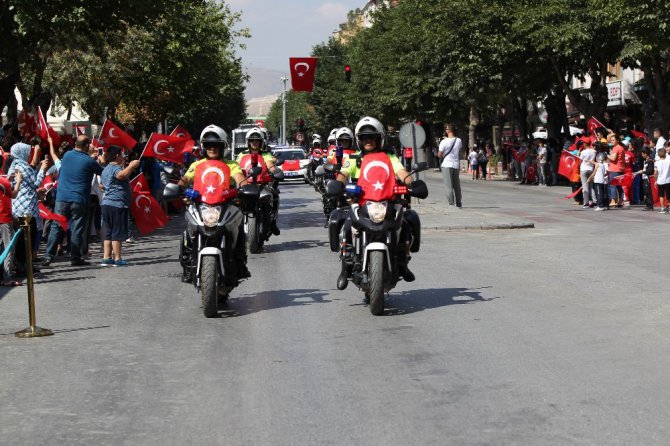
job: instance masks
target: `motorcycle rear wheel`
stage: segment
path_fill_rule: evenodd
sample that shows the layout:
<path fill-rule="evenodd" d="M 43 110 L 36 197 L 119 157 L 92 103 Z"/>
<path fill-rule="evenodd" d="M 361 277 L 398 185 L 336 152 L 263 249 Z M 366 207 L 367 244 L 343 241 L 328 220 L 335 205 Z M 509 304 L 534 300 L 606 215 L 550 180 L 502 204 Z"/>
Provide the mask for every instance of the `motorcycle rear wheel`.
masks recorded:
<path fill-rule="evenodd" d="M 201 266 L 201 289 L 200 287 L 202 301 L 203 313 L 207 318 L 211 318 L 217 316 L 218 312 L 218 277 L 219 269 L 217 257 L 212 256 L 203 256 Z"/>
<path fill-rule="evenodd" d="M 372 251 L 369 255 L 368 273 L 369 287 L 369 296 L 370 300 L 369 307 L 372 314 L 378 316 L 384 314 L 384 265 L 385 257 L 383 252 L 379 251 Z"/>

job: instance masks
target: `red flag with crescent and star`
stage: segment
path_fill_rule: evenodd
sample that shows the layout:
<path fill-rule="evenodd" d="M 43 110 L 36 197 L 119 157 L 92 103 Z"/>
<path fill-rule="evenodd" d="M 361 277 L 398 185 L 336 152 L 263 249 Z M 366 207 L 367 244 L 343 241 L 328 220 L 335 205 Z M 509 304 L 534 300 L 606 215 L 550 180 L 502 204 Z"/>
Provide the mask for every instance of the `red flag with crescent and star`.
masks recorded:
<path fill-rule="evenodd" d="M 363 158 L 360 174 L 357 184 L 362 188 L 363 192 L 362 199 L 359 203 L 363 204 L 367 201 L 382 201 L 390 199 L 394 196 L 394 187 L 396 183 L 395 173 L 391 161 L 386 153 L 381 152 L 366 154 Z"/>
<path fill-rule="evenodd" d="M 590 134 L 594 135 L 596 130 L 599 128 L 604 128 L 608 130 L 601 122 L 594 117 L 592 117 L 588 119 L 587 123 L 587 127 Z"/>
<path fill-rule="evenodd" d="M 218 160 L 210 160 L 202 162 L 196 166 L 194 176 L 193 189 L 199 192 L 201 197 L 201 201 L 206 204 L 217 204 L 223 202 L 230 193 L 229 191 L 231 184 L 231 174 L 229 166 L 225 162 Z"/>
<path fill-rule="evenodd" d="M 58 223 L 63 229 L 63 230 L 67 230 L 68 224 L 68 220 L 65 216 L 58 214 L 54 213 L 47 208 L 41 201 L 38 204 L 39 213 L 42 219 L 48 220 L 52 220 Z"/>
<path fill-rule="evenodd" d="M 37 123 L 36 121 L 37 128 L 36 130 L 38 135 L 46 142 L 48 136 L 51 136 L 53 144 L 55 147 L 59 145 L 61 140 L 60 135 L 47 123 L 39 105 L 37 108 Z"/>
<path fill-rule="evenodd" d="M 192 139 L 192 137 L 188 131 L 183 127 L 181 125 L 177 125 L 170 134 L 169 136 L 172 136 L 177 137 L 183 139 Z"/>
<path fill-rule="evenodd" d="M 152 232 L 158 228 L 162 228 L 167 224 L 168 218 L 159 204 L 150 193 L 143 191 L 136 191 L 132 189 L 132 197 L 130 210 L 136 225 L 142 235 L 146 235 Z"/>
<path fill-rule="evenodd" d="M 184 153 L 189 153 L 193 150 L 194 140 L 181 137 L 166 135 L 156 133 L 152 133 L 146 144 L 145 149 L 142 156 L 146 157 L 150 157 L 179 164 L 184 164 Z"/>
<path fill-rule="evenodd" d="M 130 188 L 133 193 L 150 193 L 150 189 L 147 181 L 143 173 L 141 173 L 130 181 Z"/>
<path fill-rule="evenodd" d="M 312 57 L 293 57 L 289 59 L 290 63 L 291 82 L 293 91 L 301 91 L 312 92 L 314 86 L 315 72 L 318 58 Z"/>
<path fill-rule="evenodd" d="M 582 161 L 579 158 L 567 151 L 563 150 L 559 162 L 559 166 L 558 173 L 563 176 L 567 178 L 570 182 L 580 182 L 579 167 Z"/>
<path fill-rule="evenodd" d="M 137 144 L 136 140 L 117 125 L 113 123 L 110 119 L 106 119 L 103 126 L 99 139 L 104 141 L 105 148 L 114 145 L 124 147 L 127 149 L 132 149 Z"/>
<path fill-rule="evenodd" d="M 267 168 L 264 158 L 259 154 L 257 157 L 257 163 L 262 169 L 260 174 L 255 179 L 260 183 L 267 183 L 273 180 L 272 179 Z M 246 154 L 240 159 L 239 164 L 245 176 L 248 175 L 249 171 L 253 166 L 253 154 Z"/>
<path fill-rule="evenodd" d="M 621 186 L 624 188 L 629 188 L 631 187 L 633 182 L 634 176 L 632 173 L 626 173 L 626 174 L 615 177 L 610 180 L 610 185 L 613 186 Z"/>
<path fill-rule="evenodd" d="M 18 128 L 20 134 L 25 140 L 29 140 L 36 136 L 35 129 L 36 125 L 35 121 L 35 117 L 30 113 L 29 114 L 24 108 L 17 117 Z"/>

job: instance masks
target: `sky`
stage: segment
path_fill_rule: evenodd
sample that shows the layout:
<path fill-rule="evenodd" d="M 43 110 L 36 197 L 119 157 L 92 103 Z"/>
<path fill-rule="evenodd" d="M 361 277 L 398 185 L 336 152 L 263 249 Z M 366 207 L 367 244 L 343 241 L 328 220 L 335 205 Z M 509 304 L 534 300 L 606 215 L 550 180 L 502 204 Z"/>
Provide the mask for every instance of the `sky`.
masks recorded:
<path fill-rule="evenodd" d="M 334 0 L 330 1 L 316 0 L 224 0 L 233 10 L 242 12 L 240 27 L 250 28 L 251 38 L 245 40 L 248 49 L 239 51 L 245 66 L 249 68 L 257 67 L 288 72 L 288 57 L 308 56 L 313 46 L 327 41 L 333 31 L 339 29 L 339 24 L 346 21 L 348 11 L 361 8 L 366 4 L 366 0 Z"/>

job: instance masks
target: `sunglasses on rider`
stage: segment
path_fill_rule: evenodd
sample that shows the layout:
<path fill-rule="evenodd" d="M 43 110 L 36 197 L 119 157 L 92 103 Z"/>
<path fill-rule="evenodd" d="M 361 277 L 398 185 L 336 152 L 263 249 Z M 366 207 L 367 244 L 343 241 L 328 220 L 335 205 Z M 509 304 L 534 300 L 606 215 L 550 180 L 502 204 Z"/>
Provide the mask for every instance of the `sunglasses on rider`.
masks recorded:
<path fill-rule="evenodd" d="M 206 150 L 213 149 L 221 149 L 225 148 L 225 144 L 224 144 L 220 142 L 205 142 L 204 141 L 203 146 Z"/>

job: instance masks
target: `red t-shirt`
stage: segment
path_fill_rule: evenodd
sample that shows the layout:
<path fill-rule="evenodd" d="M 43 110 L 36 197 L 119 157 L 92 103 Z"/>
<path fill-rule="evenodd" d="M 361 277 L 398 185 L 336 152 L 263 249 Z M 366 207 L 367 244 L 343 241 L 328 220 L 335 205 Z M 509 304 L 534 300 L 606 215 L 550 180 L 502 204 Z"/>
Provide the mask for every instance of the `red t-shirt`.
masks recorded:
<path fill-rule="evenodd" d="M 610 155 L 616 157 L 614 162 L 610 158 L 609 167 L 609 172 L 619 172 L 624 173 L 625 169 L 624 148 L 620 145 L 617 145 L 612 148 Z"/>
<path fill-rule="evenodd" d="M 12 189 L 11 185 L 9 181 L 6 177 L 0 177 L 0 224 L 5 223 L 10 223 L 13 221 L 12 216 Z"/>
<path fill-rule="evenodd" d="M 625 173 L 633 173 L 633 165 L 635 161 L 635 156 L 633 152 L 629 150 L 625 152 L 624 156 L 625 164 Z"/>

